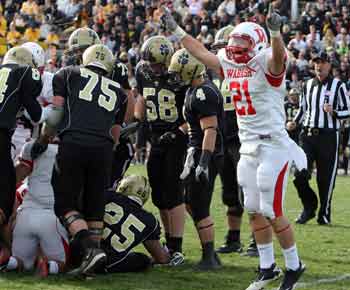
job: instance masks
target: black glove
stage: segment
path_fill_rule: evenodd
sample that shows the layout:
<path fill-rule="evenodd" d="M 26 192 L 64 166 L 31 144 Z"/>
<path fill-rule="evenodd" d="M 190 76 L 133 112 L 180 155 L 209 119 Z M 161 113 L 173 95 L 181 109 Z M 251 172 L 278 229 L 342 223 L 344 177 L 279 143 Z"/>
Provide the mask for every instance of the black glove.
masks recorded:
<path fill-rule="evenodd" d="M 212 154 L 213 153 L 208 150 L 202 150 L 202 151 L 199 163 L 197 167 L 196 166 L 195 175 L 196 181 L 201 183 L 205 186 L 209 186 L 209 167 L 208 169 L 209 164 Z"/>
<path fill-rule="evenodd" d="M 177 128 L 177 129 L 173 131 L 169 131 L 165 133 L 159 137 L 159 144 L 164 145 L 173 145 L 175 142 L 183 140 L 186 140 L 186 135 L 184 132 Z"/>
<path fill-rule="evenodd" d="M 30 156 L 31 154 L 31 159 L 34 161 L 36 159 L 46 151 L 48 147 L 48 144 L 44 143 L 45 144 L 38 142 L 40 141 L 36 140 L 33 145 L 31 149 Z"/>

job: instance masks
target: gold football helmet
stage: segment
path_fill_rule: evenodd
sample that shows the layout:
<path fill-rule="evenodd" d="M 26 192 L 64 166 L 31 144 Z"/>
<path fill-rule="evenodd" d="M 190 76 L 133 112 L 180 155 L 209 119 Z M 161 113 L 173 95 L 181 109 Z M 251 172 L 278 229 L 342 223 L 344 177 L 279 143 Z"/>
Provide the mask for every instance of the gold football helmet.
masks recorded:
<path fill-rule="evenodd" d="M 139 175 L 131 175 L 123 178 L 118 185 L 116 191 L 121 194 L 138 199 L 142 202 L 142 206 L 146 203 L 149 198 L 151 191 L 150 185 L 147 178 L 143 176 Z"/>
<path fill-rule="evenodd" d="M 28 65 L 32 67 L 35 67 L 33 56 L 31 52 L 27 48 L 20 46 L 16 46 L 18 47 L 14 47 L 7 51 L 5 55 L 3 60 L 3 64 L 13 63 L 15 64 L 24 65 Z"/>
<path fill-rule="evenodd" d="M 233 31 L 234 27 L 235 26 L 229 25 L 227 25 L 216 32 L 214 42 L 212 46 L 213 51 L 214 50 L 217 50 L 222 48 L 226 46 L 228 42 L 230 33 Z"/>
<path fill-rule="evenodd" d="M 177 76 L 180 78 L 179 81 L 186 85 L 190 85 L 193 80 L 198 78 L 204 75 L 205 71 L 205 66 L 194 57 L 184 48 L 179 50 L 175 53 L 171 59 L 170 65 L 168 69 L 169 74 Z"/>
<path fill-rule="evenodd" d="M 174 52 L 174 49 L 172 44 L 166 37 L 162 36 L 153 36 L 145 41 L 141 48 L 141 56 L 146 65 L 148 66 L 149 72 L 152 75 L 158 77 L 164 74 L 170 62 L 172 56 Z"/>
<path fill-rule="evenodd" d="M 113 54 L 110 49 L 106 46 L 102 44 L 95 44 L 86 49 L 82 57 L 83 65 L 88 66 L 92 66 L 100 68 L 109 73 L 112 71 L 114 62 L 114 58 Z"/>

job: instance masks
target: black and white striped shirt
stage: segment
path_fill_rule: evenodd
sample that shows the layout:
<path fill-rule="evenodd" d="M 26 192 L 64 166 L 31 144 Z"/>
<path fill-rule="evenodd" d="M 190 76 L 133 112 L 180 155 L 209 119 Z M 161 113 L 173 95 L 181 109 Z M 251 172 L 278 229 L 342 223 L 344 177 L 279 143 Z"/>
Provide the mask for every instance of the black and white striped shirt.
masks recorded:
<path fill-rule="evenodd" d="M 303 124 L 304 127 L 331 129 L 339 129 L 341 125 L 340 120 L 343 119 L 350 118 L 350 99 L 345 84 L 338 79 L 330 76 L 322 82 L 316 78 L 311 79 L 305 82 L 304 84 L 302 93 L 300 97 L 300 102 L 299 111 L 293 120 L 298 124 Z M 334 112 L 333 113 L 326 113 L 323 108 L 326 103 L 332 105 Z"/>

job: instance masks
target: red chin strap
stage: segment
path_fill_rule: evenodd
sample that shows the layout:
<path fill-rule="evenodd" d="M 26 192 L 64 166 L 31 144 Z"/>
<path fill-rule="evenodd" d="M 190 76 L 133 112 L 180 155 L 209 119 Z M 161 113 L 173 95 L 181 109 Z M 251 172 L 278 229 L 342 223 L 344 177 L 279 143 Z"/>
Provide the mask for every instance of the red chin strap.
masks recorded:
<path fill-rule="evenodd" d="M 227 58 L 236 62 L 237 63 L 245 63 L 249 62 L 252 58 L 249 54 L 249 50 L 248 49 L 236 46 L 226 46 L 225 49 Z"/>

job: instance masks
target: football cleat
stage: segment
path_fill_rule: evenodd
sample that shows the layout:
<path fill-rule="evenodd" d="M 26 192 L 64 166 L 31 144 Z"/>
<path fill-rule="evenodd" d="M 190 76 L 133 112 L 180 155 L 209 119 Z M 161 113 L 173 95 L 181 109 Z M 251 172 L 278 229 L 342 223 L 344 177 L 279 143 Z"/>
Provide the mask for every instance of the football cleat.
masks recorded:
<path fill-rule="evenodd" d="M 10 256 L 9 251 L 4 249 L 3 247 L 0 251 L 0 271 L 6 271 L 7 266 Z"/>
<path fill-rule="evenodd" d="M 85 255 L 81 264 L 78 268 L 72 270 L 72 271 L 68 272 L 69 275 L 89 275 L 94 273 L 94 271 L 104 266 L 106 262 L 107 257 L 105 253 L 102 249 L 94 248 L 89 248 L 86 255 Z"/>
<path fill-rule="evenodd" d="M 255 257 L 259 257 L 259 253 L 257 247 L 256 242 L 254 238 L 252 238 L 245 253 L 243 254 L 244 256 Z"/>
<path fill-rule="evenodd" d="M 252 282 L 246 290 L 260 290 L 264 289 L 265 286 L 271 282 L 277 279 L 281 276 L 282 272 L 282 270 L 276 266 L 275 262 L 270 268 L 266 269 L 259 269 L 258 275 L 256 279 Z"/>
<path fill-rule="evenodd" d="M 219 257 L 216 252 L 213 252 L 213 254 L 206 255 L 203 252 L 201 261 L 197 264 L 197 269 L 201 271 L 205 271 L 216 270 L 221 268 L 222 264 Z"/>
<path fill-rule="evenodd" d="M 291 290 L 295 289 L 296 284 L 299 279 L 305 270 L 306 268 L 305 266 L 301 261 L 298 269 L 294 271 L 289 269 L 286 270 L 283 280 L 278 290 Z"/>
<path fill-rule="evenodd" d="M 237 253 L 241 253 L 243 250 L 242 245 L 240 241 L 227 241 L 222 245 L 221 245 L 217 251 L 217 253 L 225 254 L 226 253 L 232 253 L 236 252 Z"/>
<path fill-rule="evenodd" d="M 303 210 L 299 216 L 296 220 L 295 222 L 298 224 L 306 224 L 307 222 L 315 217 L 315 213 L 310 211 L 311 212 Z"/>
<path fill-rule="evenodd" d="M 171 261 L 167 264 L 170 266 L 178 266 L 184 264 L 185 259 L 183 254 L 180 252 L 175 252 L 171 255 L 170 260 Z"/>

